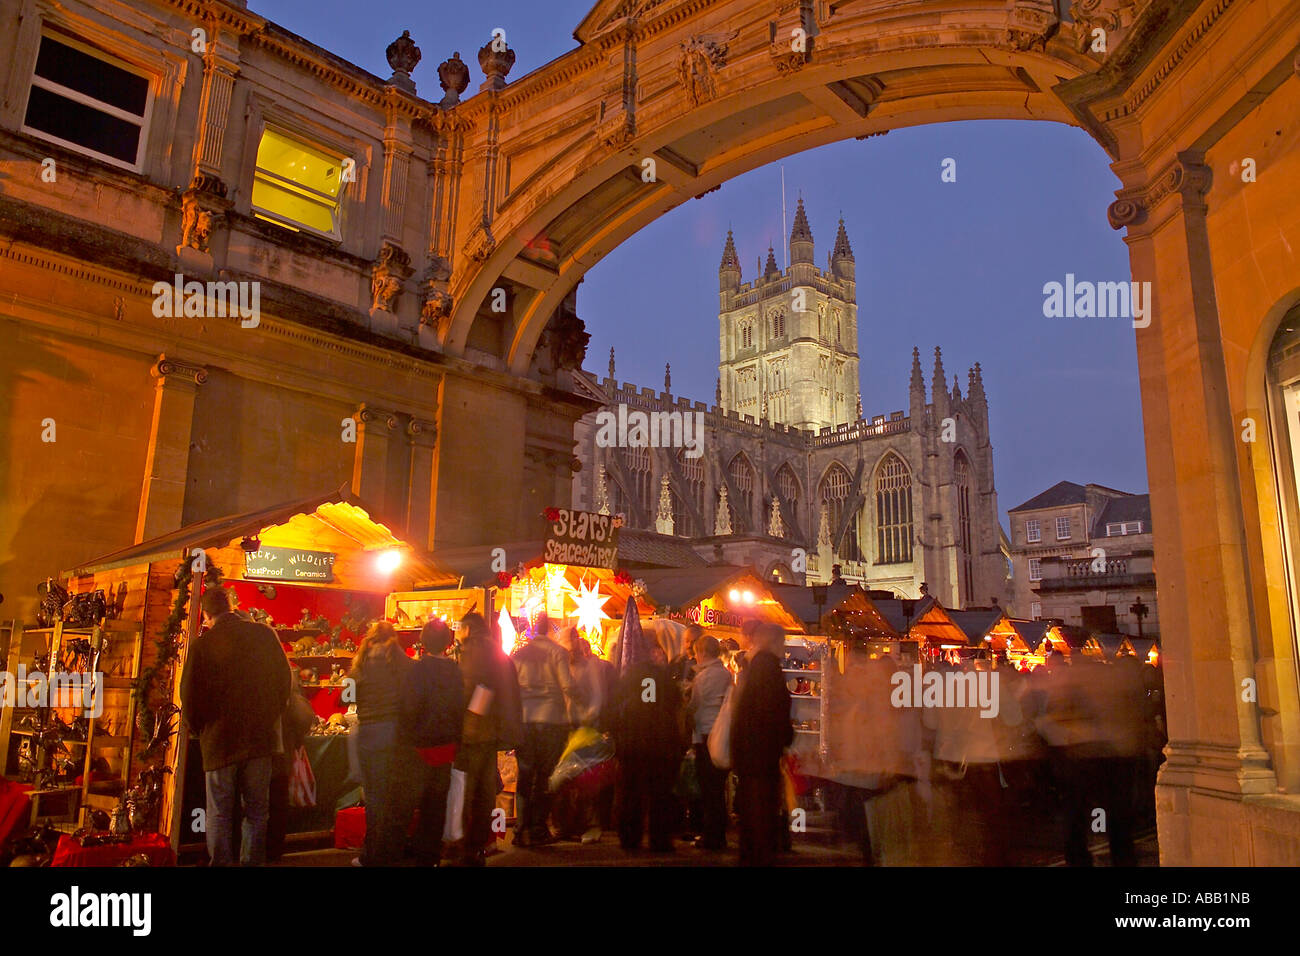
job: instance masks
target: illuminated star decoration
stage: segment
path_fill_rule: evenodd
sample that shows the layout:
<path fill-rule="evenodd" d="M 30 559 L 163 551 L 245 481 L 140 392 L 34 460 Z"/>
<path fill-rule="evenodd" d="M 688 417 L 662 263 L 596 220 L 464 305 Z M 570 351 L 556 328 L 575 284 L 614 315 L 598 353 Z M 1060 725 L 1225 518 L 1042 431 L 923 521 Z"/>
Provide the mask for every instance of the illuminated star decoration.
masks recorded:
<path fill-rule="evenodd" d="M 571 598 L 575 606 L 575 612 L 573 616 L 576 620 L 578 629 L 588 634 L 588 641 L 595 645 L 595 640 L 590 636 L 594 632 L 598 640 L 601 630 L 600 621 L 610 617 L 602 609 L 604 604 L 610 599 L 611 595 L 600 595 L 598 579 L 589 590 L 584 580 L 579 582 L 579 589 Z"/>
<path fill-rule="evenodd" d="M 507 609 L 503 607 L 500 613 L 498 621 L 501 634 L 501 642 L 503 651 L 508 655 L 514 651 L 517 640 L 517 634 Z"/>

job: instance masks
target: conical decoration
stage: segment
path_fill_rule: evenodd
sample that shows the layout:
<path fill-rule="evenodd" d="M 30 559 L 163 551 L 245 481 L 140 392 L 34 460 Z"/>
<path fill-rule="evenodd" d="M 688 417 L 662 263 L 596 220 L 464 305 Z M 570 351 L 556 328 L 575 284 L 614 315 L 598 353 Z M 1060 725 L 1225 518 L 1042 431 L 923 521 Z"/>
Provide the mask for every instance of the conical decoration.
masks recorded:
<path fill-rule="evenodd" d="M 619 643 L 618 673 L 623 676 L 634 666 L 648 659 L 649 655 L 646 647 L 636 599 L 633 595 L 628 596 Z"/>
<path fill-rule="evenodd" d="M 769 518 L 768 533 L 770 537 L 782 538 L 785 534 L 785 530 L 781 514 L 779 499 L 775 496 L 772 497 L 772 506 Z"/>
<path fill-rule="evenodd" d="M 959 377 L 954 374 L 954 383 L 952 391 L 952 397 L 955 403 L 961 400 L 962 396 L 959 385 Z"/>
<path fill-rule="evenodd" d="M 829 547 L 831 543 L 830 539 L 831 535 L 829 521 L 829 515 L 827 506 L 824 501 L 821 506 L 819 521 L 818 536 L 817 543 L 818 547 Z"/>
<path fill-rule="evenodd" d="M 734 242 L 732 231 L 729 228 L 719 271 L 731 269 L 739 273 L 741 268 Z"/>
<path fill-rule="evenodd" d="M 730 518 L 730 510 L 726 485 L 721 485 L 719 491 L 719 499 L 716 514 L 714 532 L 714 536 L 729 535 L 733 533 Z"/>
<path fill-rule="evenodd" d="M 842 217 L 839 221 L 838 230 L 832 255 L 832 259 L 844 259 L 853 260 L 854 256 L 845 228 Z"/>
<path fill-rule="evenodd" d="M 608 368 L 608 376 L 612 381 L 615 377 L 615 351 L 614 347 L 611 347 Z"/>
<path fill-rule="evenodd" d="M 773 248 L 769 245 L 768 256 L 763 271 L 764 278 L 771 278 L 775 276 L 779 276 L 781 272 L 776 262 Z"/>
<path fill-rule="evenodd" d="M 923 374 L 919 357 L 919 349 L 914 346 L 910 385 L 911 390 L 924 391 L 924 383 Z"/>

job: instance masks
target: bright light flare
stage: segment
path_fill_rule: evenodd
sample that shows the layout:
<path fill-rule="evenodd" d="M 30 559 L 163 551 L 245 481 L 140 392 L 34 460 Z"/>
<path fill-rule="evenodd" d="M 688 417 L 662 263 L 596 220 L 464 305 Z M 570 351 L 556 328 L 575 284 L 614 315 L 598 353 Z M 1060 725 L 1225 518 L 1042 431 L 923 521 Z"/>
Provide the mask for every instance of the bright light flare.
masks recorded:
<path fill-rule="evenodd" d="M 375 562 L 375 566 L 381 574 L 391 574 L 402 564 L 402 553 L 396 549 L 389 549 L 379 553 L 376 557 Z"/>

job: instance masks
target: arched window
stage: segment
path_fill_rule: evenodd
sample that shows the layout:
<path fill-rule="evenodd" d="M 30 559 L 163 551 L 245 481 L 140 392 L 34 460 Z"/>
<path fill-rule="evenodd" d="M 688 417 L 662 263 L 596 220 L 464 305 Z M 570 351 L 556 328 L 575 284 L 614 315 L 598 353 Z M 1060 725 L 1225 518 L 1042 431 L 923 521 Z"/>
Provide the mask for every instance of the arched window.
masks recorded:
<path fill-rule="evenodd" d="M 772 323 L 772 337 L 775 339 L 783 339 L 785 336 L 785 312 L 778 310 L 773 314 Z"/>
<path fill-rule="evenodd" d="M 956 454 L 954 466 L 954 482 L 956 487 L 958 508 L 958 536 L 960 551 L 962 595 L 963 603 L 969 603 L 973 596 L 973 565 L 971 519 L 971 501 L 973 474 L 970 464 L 964 452 L 959 449 Z"/>
<path fill-rule="evenodd" d="M 677 454 L 677 459 L 684 483 L 684 492 L 703 519 L 707 520 L 705 471 L 702 456 L 692 458 L 685 455 L 686 449 L 680 449 Z M 704 534 L 712 530 L 696 529 L 692 520 L 689 535 Z M 689 532 L 681 530 L 682 526 L 678 526 L 678 534 L 686 534 Z"/>
<path fill-rule="evenodd" d="M 638 514 L 649 514 L 652 518 L 657 512 L 657 495 L 652 494 L 651 466 L 649 449 L 645 447 L 632 447 L 625 450 L 627 467 L 634 485 L 630 490 L 634 505 L 629 511 L 629 519 L 633 510 Z"/>
<path fill-rule="evenodd" d="M 912 491 L 910 470 L 900 457 L 891 453 L 878 469 L 875 484 L 877 539 L 876 564 L 906 563 L 912 561 Z"/>
<path fill-rule="evenodd" d="M 607 487 L 610 501 L 611 515 L 623 514 L 630 525 L 633 523 L 635 518 L 634 510 L 630 506 L 629 500 L 621 484 L 611 474 L 607 474 Z"/>
<path fill-rule="evenodd" d="M 674 527 L 675 536 L 690 537 L 694 536 L 694 523 L 691 518 L 689 510 L 676 488 L 670 485 L 669 493 Z"/>
<path fill-rule="evenodd" d="M 740 348 L 748 348 L 752 346 L 752 335 L 753 327 L 751 322 L 747 321 L 740 322 L 739 330 Z"/>
<path fill-rule="evenodd" d="M 833 539 L 843 518 L 845 509 L 852 496 L 852 480 L 843 466 L 835 463 L 827 473 L 821 483 L 820 497 L 827 507 L 830 530 Z M 854 561 L 861 560 L 858 536 L 857 520 L 850 520 L 842 538 L 835 549 L 835 554 L 843 560 Z M 836 546 L 836 542 L 832 539 L 832 545 Z"/>
<path fill-rule="evenodd" d="M 770 576 L 774 582 L 787 584 L 796 583 L 792 571 L 783 563 L 778 563 L 771 569 Z"/>
<path fill-rule="evenodd" d="M 793 510 L 798 501 L 800 489 L 799 482 L 788 463 L 782 465 L 776 475 L 777 489 L 780 496 Z"/>
<path fill-rule="evenodd" d="M 743 453 L 739 453 L 731 461 L 728 468 L 729 476 L 739 499 L 733 502 L 733 508 L 746 516 L 746 523 L 752 525 L 755 478 L 754 470 Z"/>

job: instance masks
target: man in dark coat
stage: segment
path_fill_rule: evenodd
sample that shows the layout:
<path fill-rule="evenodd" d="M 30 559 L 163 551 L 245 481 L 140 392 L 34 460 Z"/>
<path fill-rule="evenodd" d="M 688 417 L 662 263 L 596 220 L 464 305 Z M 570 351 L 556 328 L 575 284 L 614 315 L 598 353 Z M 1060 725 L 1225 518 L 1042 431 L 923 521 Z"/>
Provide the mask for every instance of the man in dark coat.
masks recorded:
<path fill-rule="evenodd" d="M 650 659 L 633 662 L 620 680 L 616 690 L 612 729 L 619 766 L 616 800 L 620 844 L 625 851 L 640 848 L 645 820 L 648 813 L 650 849 L 657 852 L 672 852 L 672 832 L 676 815 L 672 792 L 684 746 L 681 734 L 681 693 L 671 676 L 663 650 L 656 646 L 649 649 Z"/>
<path fill-rule="evenodd" d="M 737 776 L 736 807 L 738 817 L 740 866 L 772 865 L 781 837 L 778 831 L 781 806 L 780 760 L 783 752 L 793 741 L 793 728 L 790 718 L 790 697 L 781 668 L 785 633 L 774 624 L 764 624 L 755 630 L 748 663 L 738 682 L 732 716 L 731 743 L 733 769 Z"/>
<path fill-rule="evenodd" d="M 457 663 L 444 655 L 452 640 L 451 630 L 442 620 L 432 619 L 423 627 L 420 640 L 425 652 L 405 673 L 400 694 L 398 740 L 403 752 L 394 768 L 399 805 L 381 842 L 389 859 L 399 859 L 403 835 L 417 809 L 419 818 L 414 841 L 414 855 L 418 865 L 439 866 L 452 768 L 462 735 L 465 707 L 462 677 Z"/>
<path fill-rule="evenodd" d="M 208 629 L 194 641 L 189 651 L 181 688 L 182 713 L 199 736 L 206 781 L 206 838 L 212 866 L 233 864 L 233 819 L 241 798 L 244 812 L 239 862 L 248 866 L 265 864 L 272 758 L 282 751 L 280 720 L 290 691 L 290 676 L 283 649 L 271 628 L 233 614 L 226 589 L 215 588 L 204 593 L 201 603 Z"/>

